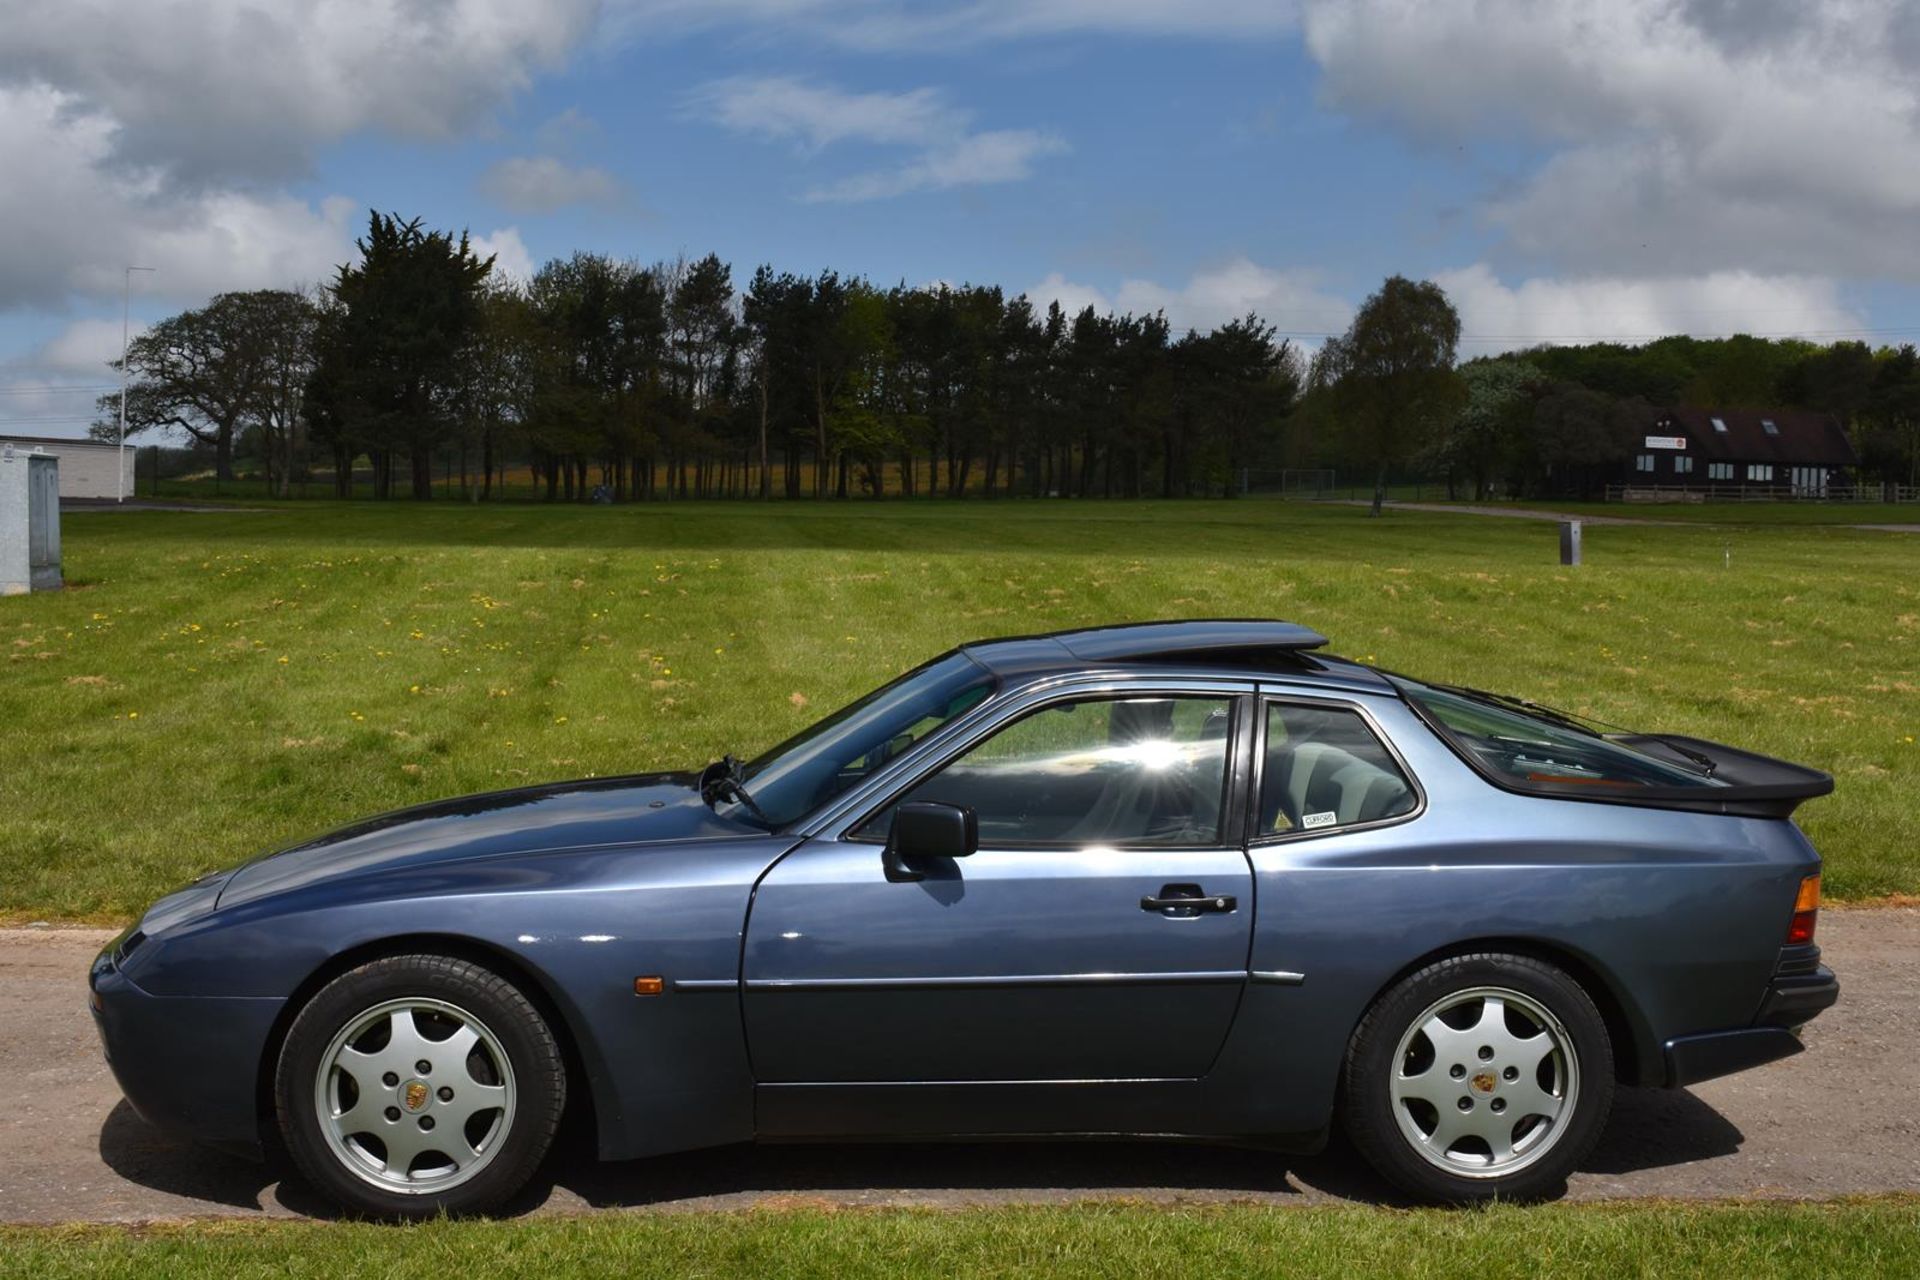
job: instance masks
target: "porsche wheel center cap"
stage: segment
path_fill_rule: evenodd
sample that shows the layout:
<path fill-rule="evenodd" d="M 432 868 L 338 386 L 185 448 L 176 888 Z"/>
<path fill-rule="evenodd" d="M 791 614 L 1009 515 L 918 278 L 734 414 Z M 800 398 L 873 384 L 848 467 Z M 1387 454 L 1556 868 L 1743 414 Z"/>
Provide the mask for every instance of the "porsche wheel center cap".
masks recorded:
<path fill-rule="evenodd" d="M 427 1107 L 431 1098 L 431 1090 L 424 1081 L 414 1079 L 406 1082 L 401 1089 L 400 1100 L 405 1110 L 410 1113 L 418 1113 Z"/>
<path fill-rule="evenodd" d="M 1496 1076 L 1491 1072 L 1482 1072 L 1473 1076 L 1471 1083 L 1473 1089 L 1482 1094 L 1490 1094 L 1494 1092 L 1496 1087 Z"/>

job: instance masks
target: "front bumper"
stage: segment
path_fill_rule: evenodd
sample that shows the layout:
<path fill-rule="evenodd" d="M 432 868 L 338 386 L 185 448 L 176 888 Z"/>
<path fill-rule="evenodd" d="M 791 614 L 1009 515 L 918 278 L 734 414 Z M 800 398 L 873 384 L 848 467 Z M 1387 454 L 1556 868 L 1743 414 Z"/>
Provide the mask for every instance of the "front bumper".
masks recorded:
<path fill-rule="evenodd" d="M 111 948 L 96 958 L 89 975 L 90 1005 L 110 1068 L 134 1110 L 155 1126 L 191 1139 L 252 1154 L 260 1151 L 261 1069 L 264 1051 L 285 1001 L 277 998 L 221 997 L 157 997 L 143 990 L 119 968 Z"/>
<path fill-rule="evenodd" d="M 1818 949 L 1810 947 L 1792 949 L 1794 954 L 1784 957 L 1762 1002 L 1753 1026 L 1734 1030 L 1678 1037 L 1664 1043 L 1668 1087 L 1678 1087 L 1752 1068 L 1796 1054 L 1805 1048 L 1797 1034 L 1799 1028 L 1839 1000 L 1839 982 L 1831 969 L 1818 963 Z"/>

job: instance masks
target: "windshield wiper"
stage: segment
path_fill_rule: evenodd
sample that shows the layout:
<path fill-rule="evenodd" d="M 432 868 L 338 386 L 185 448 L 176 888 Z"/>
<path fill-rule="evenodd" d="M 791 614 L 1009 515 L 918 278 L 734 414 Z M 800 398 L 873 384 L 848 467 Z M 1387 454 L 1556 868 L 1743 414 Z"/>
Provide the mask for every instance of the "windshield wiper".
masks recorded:
<path fill-rule="evenodd" d="M 775 824 L 753 799 L 744 784 L 741 762 L 730 753 L 706 766 L 701 773 L 698 785 L 702 799 L 710 805 L 726 801 L 737 801 L 759 820 L 771 829 Z"/>

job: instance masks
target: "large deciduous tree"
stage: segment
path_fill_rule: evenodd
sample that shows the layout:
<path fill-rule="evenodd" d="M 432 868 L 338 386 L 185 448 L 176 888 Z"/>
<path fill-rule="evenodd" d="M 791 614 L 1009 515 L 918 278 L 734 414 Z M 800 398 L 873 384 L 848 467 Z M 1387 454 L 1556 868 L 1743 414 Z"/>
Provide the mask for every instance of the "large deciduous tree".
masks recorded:
<path fill-rule="evenodd" d="M 1460 334 L 1460 317 L 1442 289 L 1432 282 L 1417 282 L 1395 275 L 1363 303 L 1346 333 L 1325 343 L 1317 362 L 1318 380 L 1331 391 L 1335 409 L 1349 432 L 1360 458 L 1374 471 L 1373 515 L 1381 513 L 1389 467 L 1406 460 L 1419 444 L 1456 411 L 1464 393 L 1454 365 Z"/>
<path fill-rule="evenodd" d="M 258 429 L 270 461 L 279 456 L 281 491 L 291 466 L 292 419 L 298 412 L 299 392 L 312 359 L 316 313 L 311 300 L 292 290 L 260 290 L 219 294 L 205 305 L 162 320 L 129 345 L 126 428 L 129 435 L 159 428 L 177 428 L 214 449 L 218 479 L 232 479 L 235 438 L 249 427 Z M 112 439 L 118 431 L 119 396 L 107 394 L 97 401 L 101 417 L 92 430 L 97 437 Z"/>

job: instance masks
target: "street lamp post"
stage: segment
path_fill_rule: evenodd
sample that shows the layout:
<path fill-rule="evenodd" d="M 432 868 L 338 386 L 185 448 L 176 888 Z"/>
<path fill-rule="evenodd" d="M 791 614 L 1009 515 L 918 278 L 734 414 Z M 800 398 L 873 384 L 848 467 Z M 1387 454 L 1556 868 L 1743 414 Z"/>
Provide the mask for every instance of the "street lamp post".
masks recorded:
<path fill-rule="evenodd" d="M 120 377 L 117 456 L 119 477 L 115 503 L 124 502 L 126 483 L 126 467 L 124 447 L 126 428 L 126 408 L 128 377 L 128 354 L 130 342 L 130 299 L 131 275 L 136 271 L 155 272 L 155 268 L 129 265 L 125 269 L 123 292 L 123 345 Z"/>

